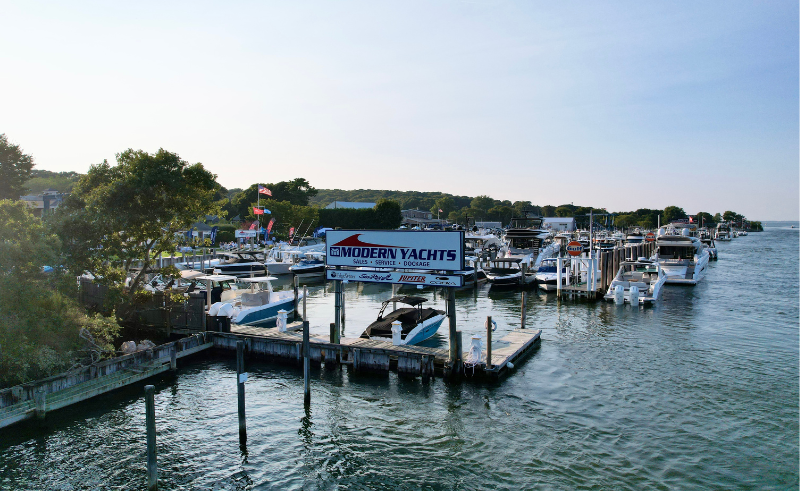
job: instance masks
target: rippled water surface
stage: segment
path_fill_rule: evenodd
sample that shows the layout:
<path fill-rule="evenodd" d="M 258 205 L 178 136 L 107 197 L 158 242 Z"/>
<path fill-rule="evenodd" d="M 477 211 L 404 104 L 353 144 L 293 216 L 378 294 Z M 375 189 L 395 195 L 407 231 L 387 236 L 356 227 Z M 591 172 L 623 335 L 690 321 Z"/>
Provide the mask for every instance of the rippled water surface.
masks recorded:
<path fill-rule="evenodd" d="M 304 408 L 300 368 L 260 362 L 248 363 L 247 404 L 248 445 L 239 446 L 234 359 L 203 357 L 182 365 L 177 374 L 147 381 L 155 384 L 160 489 L 798 489 L 798 231 L 776 223 L 761 233 L 718 244 L 719 262 L 712 263 L 707 278 L 696 287 L 668 286 L 659 305 L 649 308 L 555 301 L 553 295 L 531 294 L 527 304 L 528 325 L 543 330 L 541 347 L 506 380 L 491 384 L 429 382 L 390 375 L 352 374 L 347 369 L 313 370 L 311 407 Z M 0 487 L 6 489 L 142 489 L 146 485 L 143 383 L 49 414 L 45 427 L 29 424 L 4 429 L 0 435 Z M 519 326 L 520 293 L 478 290 L 457 294 L 458 323 L 466 338 L 480 330 L 486 314 L 499 321 L 497 336 Z M 390 297 L 389 287 L 347 285 L 347 336 L 357 336 L 376 315 L 380 300 Z M 326 333 L 333 316 L 332 286 L 311 286 L 308 312 L 316 333 Z M 447 347 L 446 327 L 431 343 Z M 435 305 L 444 306 L 440 296 L 425 292 Z"/>

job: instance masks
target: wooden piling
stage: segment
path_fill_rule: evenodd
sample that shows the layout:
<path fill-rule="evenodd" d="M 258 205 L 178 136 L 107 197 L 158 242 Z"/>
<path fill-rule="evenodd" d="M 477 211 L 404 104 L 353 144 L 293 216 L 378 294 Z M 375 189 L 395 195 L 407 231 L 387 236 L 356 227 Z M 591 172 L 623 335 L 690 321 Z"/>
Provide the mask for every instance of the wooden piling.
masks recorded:
<path fill-rule="evenodd" d="M 455 367 L 457 371 L 456 373 L 460 373 L 462 370 L 463 361 L 462 363 L 463 344 L 463 340 L 462 331 L 456 331 L 456 350 L 459 356 L 458 356 Z"/>
<path fill-rule="evenodd" d="M 46 393 L 44 387 L 39 387 L 34 391 L 34 396 L 35 414 L 37 419 L 41 420 L 45 419 L 46 415 Z"/>
<path fill-rule="evenodd" d="M 455 288 L 449 286 L 448 291 L 447 309 L 449 320 L 449 337 L 450 341 L 449 345 L 450 351 L 449 355 L 450 361 L 453 364 L 460 359 L 460 355 L 457 349 L 456 333 L 457 329 L 456 320 L 455 297 Z"/>
<path fill-rule="evenodd" d="M 334 311 L 335 317 L 336 342 L 338 343 L 340 338 L 339 338 L 341 331 L 341 280 L 334 280 L 334 299 L 335 307 Z"/>
<path fill-rule="evenodd" d="M 148 485 L 147 490 L 152 491 L 157 490 L 157 468 L 155 414 L 154 395 L 154 385 L 146 385 L 145 390 L 146 430 L 147 454 L 147 477 Z"/>
<path fill-rule="evenodd" d="M 304 285 L 303 289 L 302 314 L 302 319 L 303 321 L 307 321 L 306 299 L 307 297 L 307 286 Z"/>
<path fill-rule="evenodd" d="M 237 371 L 237 383 L 238 417 L 239 427 L 240 443 L 245 443 L 247 438 L 246 431 L 245 398 L 245 389 L 244 382 L 247 376 L 245 373 L 244 360 L 244 341 L 236 341 L 237 359 L 236 367 Z"/>
<path fill-rule="evenodd" d="M 521 314 L 520 318 L 521 324 L 521 328 L 525 329 L 526 319 L 526 312 L 527 296 L 527 292 L 523 290 L 522 294 L 521 303 Z"/>
<path fill-rule="evenodd" d="M 305 402 L 310 402 L 310 332 L 309 321 L 303 320 L 303 355 L 304 377 L 304 396 Z"/>
<path fill-rule="evenodd" d="M 294 311 L 293 320 L 295 321 L 297 320 L 299 305 L 298 301 L 299 295 L 299 278 L 296 274 L 294 277 L 293 288 L 294 301 L 293 303 L 294 307 Z"/>
<path fill-rule="evenodd" d="M 337 343 L 336 334 L 336 323 L 330 323 L 330 343 L 335 344 L 333 343 Z"/>
<path fill-rule="evenodd" d="M 492 359 L 492 350 L 491 346 L 492 342 L 492 316 L 487 316 L 486 325 L 486 369 L 492 369 L 491 357 Z"/>
<path fill-rule="evenodd" d="M 177 368 L 177 348 L 173 347 L 171 351 L 170 352 L 170 369 L 174 372 Z"/>

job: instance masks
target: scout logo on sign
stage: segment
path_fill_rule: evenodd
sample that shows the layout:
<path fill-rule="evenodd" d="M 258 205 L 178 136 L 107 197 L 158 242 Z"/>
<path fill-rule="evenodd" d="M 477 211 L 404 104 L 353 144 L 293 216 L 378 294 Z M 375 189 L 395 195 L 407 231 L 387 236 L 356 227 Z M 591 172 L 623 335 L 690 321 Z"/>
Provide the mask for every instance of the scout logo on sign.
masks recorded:
<path fill-rule="evenodd" d="M 392 231 L 355 231 L 329 230 L 326 235 L 327 249 L 326 261 L 328 265 L 360 267 L 366 266 L 408 269 L 447 270 L 463 270 L 463 232 L 458 231 L 438 232 Z"/>
<path fill-rule="evenodd" d="M 572 241 L 567 244 L 566 251 L 572 256 L 579 256 L 583 251 L 583 246 L 580 242 L 576 241 Z"/>

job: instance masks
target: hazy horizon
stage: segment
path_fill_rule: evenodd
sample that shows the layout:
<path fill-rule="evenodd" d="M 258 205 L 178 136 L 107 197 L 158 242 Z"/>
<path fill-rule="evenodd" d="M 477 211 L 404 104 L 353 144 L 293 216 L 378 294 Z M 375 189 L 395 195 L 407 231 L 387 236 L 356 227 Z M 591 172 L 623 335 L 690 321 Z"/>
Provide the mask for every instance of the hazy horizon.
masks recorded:
<path fill-rule="evenodd" d="M 434 191 L 554 205 L 572 203 L 622 211 L 678 205 L 690 213 L 732 210 L 758 221 L 796 221 L 800 216 L 800 163 L 798 111 L 798 4 L 790 1 L 765 3 L 723 2 L 652 4 L 636 3 L 457 1 L 385 3 L 140 2 L 135 4 L 32 2 L 3 2 L 6 22 L 0 36 L 5 73 L 0 80 L 0 131 L 34 157 L 37 169 L 80 172 L 128 148 L 173 151 L 189 162 L 202 162 L 228 188 L 304 177 L 316 188 Z"/>

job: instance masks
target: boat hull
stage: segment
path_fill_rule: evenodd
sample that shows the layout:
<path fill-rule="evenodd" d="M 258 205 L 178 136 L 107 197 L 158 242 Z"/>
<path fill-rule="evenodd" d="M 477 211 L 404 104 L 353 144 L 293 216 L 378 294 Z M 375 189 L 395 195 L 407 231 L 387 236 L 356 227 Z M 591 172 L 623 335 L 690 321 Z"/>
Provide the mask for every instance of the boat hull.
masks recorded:
<path fill-rule="evenodd" d="M 242 310 L 233 321 L 235 325 L 262 327 L 276 320 L 280 310 L 284 310 L 290 313 L 294 311 L 294 297 L 288 297 L 272 303 L 258 307 L 252 307 Z M 302 293 L 297 297 L 302 300 Z"/>

